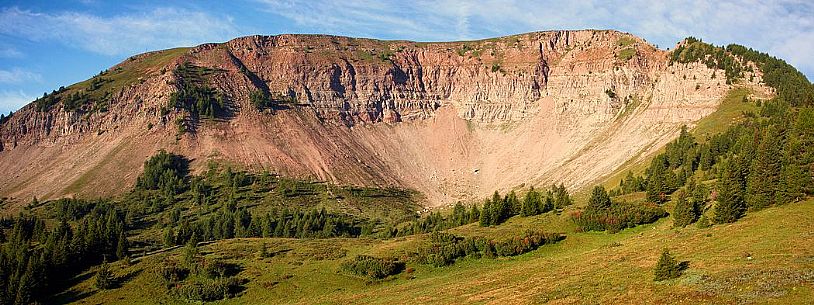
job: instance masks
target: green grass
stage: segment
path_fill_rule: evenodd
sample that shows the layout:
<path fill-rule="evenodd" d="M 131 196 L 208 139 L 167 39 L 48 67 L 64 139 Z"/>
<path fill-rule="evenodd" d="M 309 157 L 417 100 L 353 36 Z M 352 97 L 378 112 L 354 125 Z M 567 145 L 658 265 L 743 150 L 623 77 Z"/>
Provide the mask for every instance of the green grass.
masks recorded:
<path fill-rule="evenodd" d="M 632 48 L 626 48 L 621 50 L 617 55 L 617 59 L 624 62 L 628 61 L 636 55 L 636 51 L 635 48 L 630 47 Z"/>
<path fill-rule="evenodd" d="M 567 221 L 568 214 L 557 215 L 552 213 L 528 218 L 514 217 L 505 224 L 494 228 L 482 228 L 472 225 L 454 229 L 455 234 L 497 236 L 527 228 L 542 228 L 567 232 L 568 237 L 563 241 L 517 257 L 494 259 L 463 259 L 448 267 L 436 268 L 408 263 L 413 272 L 401 274 L 382 281 L 373 281 L 343 273 L 339 267 L 342 262 L 359 254 L 383 256 L 398 255 L 416 247 L 426 236 L 415 236 L 387 240 L 359 239 L 298 240 L 290 239 L 237 239 L 222 241 L 202 247 L 202 251 L 208 258 L 219 257 L 242 267 L 239 277 L 249 279 L 245 291 L 235 298 L 217 302 L 222 304 L 270 303 L 281 304 L 393 304 L 411 300 L 418 303 L 456 304 L 477 303 L 538 303 L 555 300 L 560 303 L 616 303 L 629 304 L 652 303 L 755 303 L 804 304 L 814 296 L 814 241 L 810 227 L 814 219 L 814 199 L 751 213 L 737 223 L 702 229 L 691 227 L 674 229 L 670 218 L 613 234 L 592 232 L 576 234 Z M 154 256 L 130 266 L 120 262 L 115 264 L 113 269 L 117 275 L 135 274 L 120 287 L 109 291 L 98 291 L 92 288 L 93 277 L 83 276 L 60 300 L 79 295 L 81 303 L 96 304 L 184 304 L 168 296 L 152 275 L 152 269 L 166 259 L 177 259 L 183 251 L 177 250 L 170 253 Z M 680 278 L 658 283 L 652 281 L 652 269 L 663 247 L 669 247 L 679 261 L 689 261 L 690 266 Z M 286 254 L 264 259 L 257 257 L 258 249 L 265 242 L 271 251 L 290 249 Z"/>
<path fill-rule="evenodd" d="M 752 92 L 746 88 L 736 88 L 729 91 L 727 95 L 723 100 L 716 111 L 701 120 L 697 123 L 696 127 L 691 130 L 692 134 L 702 141 L 707 138 L 711 137 L 712 135 L 724 132 L 728 127 L 744 120 L 744 112 L 758 112 L 758 107 L 752 102 L 743 102 L 744 97 L 748 96 Z"/>
<path fill-rule="evenodd" d="M 623 36 L 618 39 L 616 44 L 620 47 L 626 47 L 631 45 L 635 43 L 636 41 L 633 37 L 627 36 Z"/>
<path fill-rule="evenodd" d="M 148 76 L 162 73 L 161 67 L 167 66 L 170 62 L 186 53 L 191 48 L 174 48 L 155 52 L 138 57 L 134 56 L 126 60 L 119 66 L 87 80 L 69 86 L 63 96 L 77 92 L 83 92 L 88 94 L 89 100 L 96 101 L 105 101 L 107 94 L 114 94 L 127 87 L 147 79 Z M 93 82 L 97 78 L 101 78 L 100 86 L 94 90 L 90 90 Z"/>

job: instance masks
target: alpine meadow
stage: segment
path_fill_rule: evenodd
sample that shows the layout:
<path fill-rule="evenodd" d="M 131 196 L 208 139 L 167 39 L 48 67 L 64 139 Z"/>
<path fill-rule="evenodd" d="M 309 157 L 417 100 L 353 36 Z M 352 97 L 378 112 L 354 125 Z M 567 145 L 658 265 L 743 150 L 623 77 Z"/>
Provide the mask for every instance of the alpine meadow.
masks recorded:
<path fill-rule="evenodd" d="M 54 88 L 0 118 L 0 305 L 15 304 L 811 304 L 814 300 L 814 86 L 803 72 L 779 56 L 738 44 L 719 45 L 691 36 L 664 50 L 631 32 L 586 29 L 541 31 L 476 40 L 418 42 L 317 34 L 235 35 L 227 41 L 138 53 L 80 82 Z M 0 13 L 0 25 L 20 14 L 64 20 L 69 17 L 12 8 Z M 114 25 L 128 28 L 129 15 L 117 15 Z M 361 7 L 356 17 L 376 19 Z M 197 25 L 204 30 L 230 20 Z M 36 37 L 27 43 L 47 45 Z M 42 58 L 43 65 L 60 65 Z"/>

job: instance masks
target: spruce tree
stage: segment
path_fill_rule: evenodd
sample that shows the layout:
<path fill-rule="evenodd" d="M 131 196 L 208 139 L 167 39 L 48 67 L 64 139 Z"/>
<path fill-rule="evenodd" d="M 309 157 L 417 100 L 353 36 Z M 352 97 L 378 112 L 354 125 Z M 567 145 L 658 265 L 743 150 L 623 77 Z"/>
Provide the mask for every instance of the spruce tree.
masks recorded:
<path fill-rule="evenodd" d="M 597 184 L 592 190 L 591 196 L 588 203 L 587 210 L 605 210 L 610 208 L 611 204 L 611 200 L 608 194 L 603 186 Z"/>
<path fill-rule="evenodd" d="M 28 264 L 23 273 L 20 277 L 16 289 L 14 304 L 28 304 L 32 301 L 33 295 L 33 291 L 36 286 L 35 284 L 36 280 L 34 277 L 35 270 L 34 272 L 33 262 L 29 260 Z M 23 262 L 23 260 L 18 260 L 18 262 Z M 11 284 L 10 287 L 14 287 Z"/>
<path fill-rule="evenodd" d="M 807 175 L 804 167 L 800 164 L 798 156 L 801 149 L 799 140 L 795 138 L 790 138 L 787 142 L 784 150 L 783 165 L 778 191 L 776 195 L 776 199 L 778 203 L 785 203 L 798 201 L 805 197 L 806 186 L 810 185 L 811 177 Z"/>
<path fill-rule="evenodd" d="M 684 227 L 689 224 L 695 221 L 698 217 L 697 212 L 691 201 L 687 200 L 686 192 L 682 191 L 677 191 L 676 196 L 675 205 L 673 211 L 673 219 L 675 227 Z"/>
<path fill-rule="evenodd" d="M 680 276 L 681 274 L 680 266 L 675 259 L 670 253 L 668 249 L 665 248 L 662 253 L 655 267 L 654 274 L 654 281 L 661 281 L 676 278 Z"/>
<path fill-rule="evenodd" d="M 477 206 L 477 204 L 473 204 L 471 210 L 469 214 L 469 218 L 468 223 L 471 223 L 478 222 L 481 214 Z"/>
<path fill-rule="evenodd" d="M 647 178 L 646 193 L 648 201 L 659 203 L 665 202 L 666 196 L 670 191 L 670 186 L 673 182 L 670 176 L 671 172 L 665 155 L 662 154 L 653 159 L 647 173 Z"/>
<path fill-rule="evenodd" d="M 479 224 L 481 227 L 485 227 L 490 226 L 492 222 L 491 218 L 492 212 L 492 205 L 491 201 L 487 199 L 484 204 L 481 213 L 480 212 Z"/>
<path fill-rule="evenodd" d="M 767 129 L 762 138 L 750 166 L 749 174 L 746 191 L 746 200 L 747 206 L 751 209 L 761 209 L 774 203 L 775 195 L 781 176 L 781 172 L 780 135 L 775 126 L 771 125 Z"/>
<path fill-rule="evenodd" d="M 719 224 L 724 223 L 729 223 L 734 222 L 743 216 L 746 209 L 746 205 L 743 199 L 742 193 L 743 189 L 741 184 L 738 180 L 740 176 L 734 160 L 731 160 L 723 164 L 722 172 L 717 185 L 718 191 L 717 200 L 717 204 L 715 209 L 714 222 Z"/>
<path fill-rule="evenodd" d="M 116 254 L 117 258 L 119 259 L 123 259 L 127 256 L 129 245 L 128 241 L 124 232 L 125 231 L 122 231 L 119 236 L 117 241 Z"/>
<path fill-rule="evenodd" d="M 552 190 L 554 198 L 554 208 L 562 208 L 566 206 L 571 205 L 573 202 L 565 187 L 562 183 L 558 186 L 556 185 L 552 185 Z"/>
<path fill-rule="evenodd" d="M 109 265 L 106 261 L 102 263 L 97 271 L 95 279 L 95 286 L 99 289 L 104 290 L 109 289 L 113 287 L 114 281 L 113 275 L 109 268 Z"/>
<path fill-rule="evenodd" d="M 522 207 L 520 212 L 521 216 L 530 216 L 539 214 L 538 208 L 539 208 L 538 198 L 538 194 L 532 186 L 525 196 L 522 205 Z"/>

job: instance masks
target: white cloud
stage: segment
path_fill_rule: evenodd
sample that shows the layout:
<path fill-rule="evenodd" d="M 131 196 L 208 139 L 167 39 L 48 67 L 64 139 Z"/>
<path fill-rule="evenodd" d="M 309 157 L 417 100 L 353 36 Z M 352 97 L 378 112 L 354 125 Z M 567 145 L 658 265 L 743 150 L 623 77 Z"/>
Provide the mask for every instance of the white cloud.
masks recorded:
<path fill-rule="evenodd" d="M 558 1 L 484 0 L 480 1 L 454 0 L 431 1 L 311 0 L 290 1 L 258 0 L 269 12 L 291 20 L 303 30 L 344 35 L 419 40 L 447 40 L 480 38 L 534 31 L 564 29 L 614 29 L 634 33 L 663 48 L 671 47 L 685 36 L 695 36 L 716 44 L 738 43 L 768 52 L 785 59 L 810 75 L 814 75 L 814 57 L 809 55 L 814 43 L 814 2 L 802 0 L 730 0 L 708 1 L 698 0 L 664 1 L 638 0 L 612 1 L 595 0 L 583 1 Z"/>
<path fill-rule="evenodd" d="M 11 47 L 0 46 L 0 58 L 19 58 L 23 57 L 23 54 L 15 48 Z"/>
<path fill-rule="evenodd" d="M 108 55 L 128 55 L 149 50 L 227 40 L 237 35 L 238 31 L 230 18 L 214 16 L 201 12 L 170 8 L 160 8 L 146 13 L 103 17 L 78 12 L 40 13 L 14 7 L 0 10 L 0 33 L 24 39 L 40 42 L 52 40 L 92 52 Z"/>
<path fill-rule="evenodd" d="M 0 113 L 6 114 L 10 111 L 14 111 L 34 100 L 35 96 L 31 96 L 20 90 L 19 91 L 5 90 L 0 90 Z"/>
<path fill-rule="evenodd" d="M 36 81 L 38 82 L 42 80 L 41 75 L 36 73 L 25 70 L 18 68 L 14 68 L 10 70 L 0 70 L 0 83 L 20 83 L 32 81 Z"/>

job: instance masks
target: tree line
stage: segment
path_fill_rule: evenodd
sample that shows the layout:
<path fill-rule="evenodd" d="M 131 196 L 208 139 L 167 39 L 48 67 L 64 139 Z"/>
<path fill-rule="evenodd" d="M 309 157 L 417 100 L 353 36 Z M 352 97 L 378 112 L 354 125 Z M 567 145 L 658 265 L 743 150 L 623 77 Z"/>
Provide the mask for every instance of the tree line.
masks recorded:
<path fill-rule="evenodd" d="M 0 304 L 27 304 L 38 301 L 59 283 L 82 271 L 86 268 L 106 260 L 120 259 L 128 256 L 129 244 L 126 234 L 126 229 L 122 216 L 111 204 L 93 204 L 86 214 L 80 217 L 62 217 L 56 226 L 49 229 L 44 220 L 35 216 L 24 214 L 13 218 L 11 227 L 3 231 L 11 232 L 0 248 L 0 300 Z M 72 218 L 77 220 L 68 221 Z"/>

